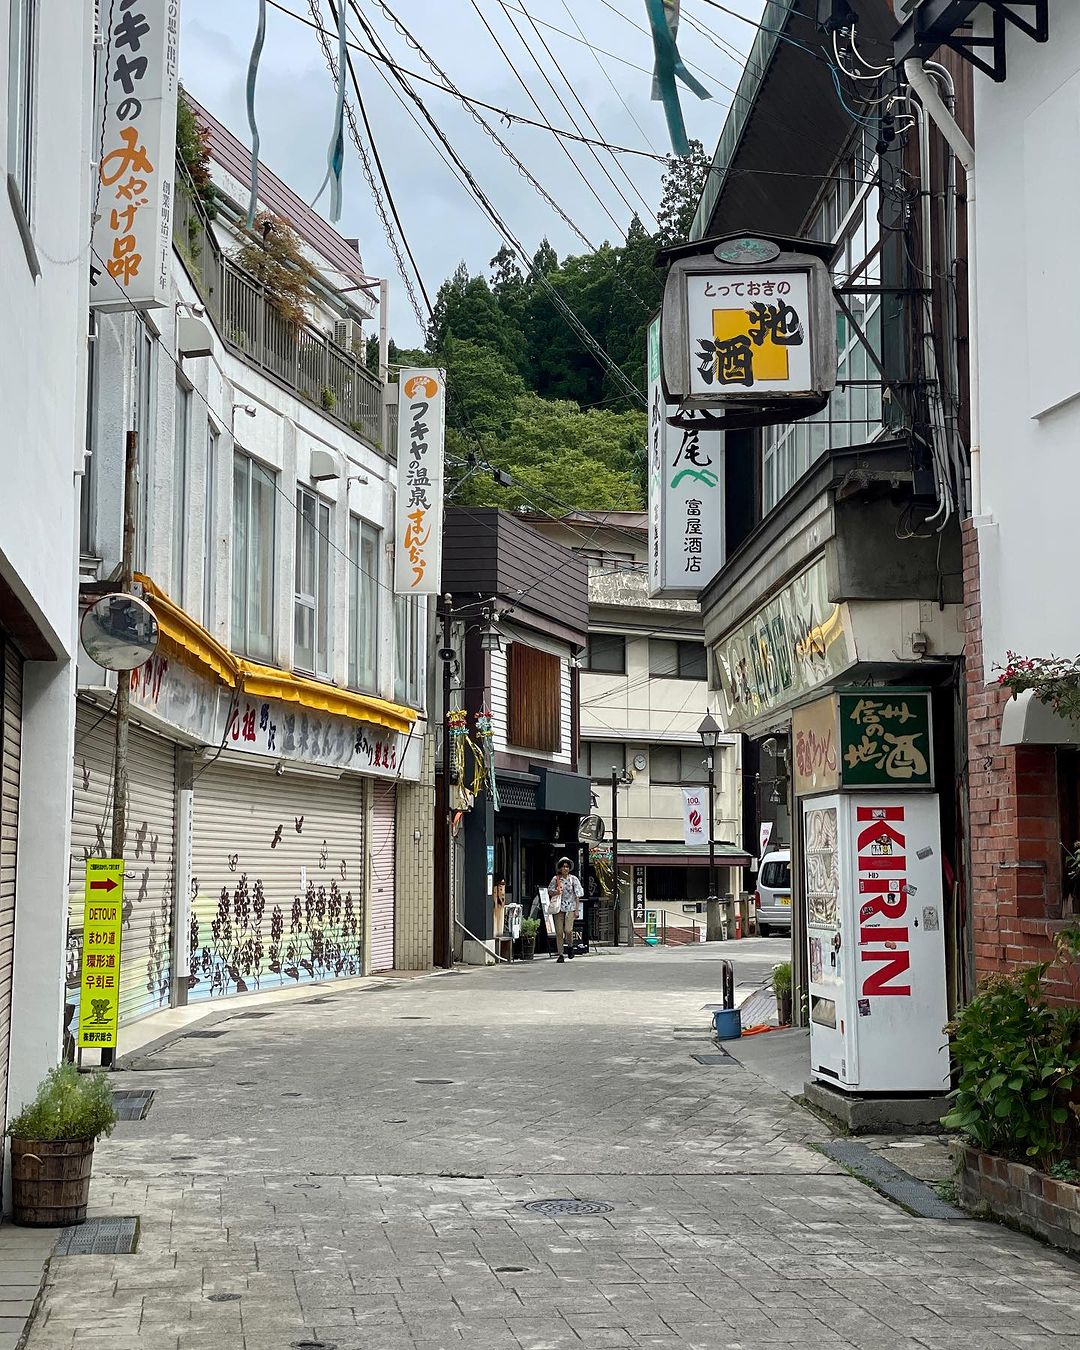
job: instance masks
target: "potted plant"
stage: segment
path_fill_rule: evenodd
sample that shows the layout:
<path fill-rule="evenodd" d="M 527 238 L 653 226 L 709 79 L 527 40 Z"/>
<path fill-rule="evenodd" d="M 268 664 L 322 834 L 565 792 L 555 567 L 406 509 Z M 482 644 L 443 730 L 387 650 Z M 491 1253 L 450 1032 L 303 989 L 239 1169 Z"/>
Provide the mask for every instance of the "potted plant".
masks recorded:
<path fill-rule="evenodd" d="M 521 932 L 520 939 L 522 960 L 530 961 L 534 959 L 535 944 L 541 921 L 535 918 L 523 918 L 521 922 Z"/>
<path fill-rule="evenodd" d="M 772 985 L 776 998 L 778 1021 L 781 1026 L 789 1026 L 792 1022 L 792 966 L 790 961 L 777 963 L 772 972 Z"/>
<path fill-rule="evenodd" d="M 13 1220 L 18 1225 L 60 1227 L 85 1221 L 94 1146 L 98 1137 L 110 1134 L 117 1118 L 108 1076 L 101 1073 L 80 1074 L 74 1065 L 66 1062 L 52 1069 L 42 1082 L 33 1101 L 24 1107 L 10 1123 Z"/>

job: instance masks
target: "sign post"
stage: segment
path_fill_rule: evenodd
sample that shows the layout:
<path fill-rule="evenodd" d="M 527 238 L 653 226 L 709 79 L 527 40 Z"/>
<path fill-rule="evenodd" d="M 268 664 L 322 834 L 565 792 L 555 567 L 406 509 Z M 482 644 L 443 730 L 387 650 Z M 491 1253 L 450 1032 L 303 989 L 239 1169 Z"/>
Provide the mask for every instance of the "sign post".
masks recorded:
<path fill-rule="evenodd" d="M 124 882 L 124 860 L 89 858 L 86 864 L 82 966 L 80 977 L 80 1003 L 78 1037 L 78 1049 L 94 1048 L 109 1052 L 109 1062 L 117 1047 Z"/>

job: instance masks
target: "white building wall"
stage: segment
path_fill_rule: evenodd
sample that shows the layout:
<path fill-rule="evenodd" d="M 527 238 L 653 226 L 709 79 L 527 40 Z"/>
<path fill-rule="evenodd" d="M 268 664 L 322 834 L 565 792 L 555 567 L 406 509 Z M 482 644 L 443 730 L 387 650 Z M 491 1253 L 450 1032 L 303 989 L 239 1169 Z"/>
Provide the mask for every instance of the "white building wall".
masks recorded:
<path fill-rule="evenodd" d="M 1008 79 L 997 85 L 978 72 L 974 76 L 977 177 L 977 247 L 981 413 L 981 516 L 977 518 L 986 678 L 991 681 L 1008 648 L 1025 655 L 1073 655 L 1080 646 L 1075 587 L 1080 550 L 1075 511 L 1080 477 L 1080 257 L 1076 234 L 1080 205 L 1080 5 L 1051 4 L 1049 42 L 1041 45 L 1007 24 Z"/>
<path fill-rule="evenodd" d="M 32 159 L 29 216 L 30 247 L 25 246 L 6 187 L 0 195 L 0 399 L 3 410 L 0 456 L 4 509 L 0 532 L 0 576 L 29 615 L 55 661 L 29 661 L 25 668 L 20 817 L 8 1106 L 17 1110 L 59 1054 L 62 1003 L 74 695 L 78 504 L 78 476 L 83 466 L 90 209 L 92 6 L 41 0 L 32 121 Z M 0 161 L 5 181 L 14 166 L 8 163 L 8 103 L 0 98 Z M 0 68 L 7 76 L 10 5 L 0 6 Z"/>

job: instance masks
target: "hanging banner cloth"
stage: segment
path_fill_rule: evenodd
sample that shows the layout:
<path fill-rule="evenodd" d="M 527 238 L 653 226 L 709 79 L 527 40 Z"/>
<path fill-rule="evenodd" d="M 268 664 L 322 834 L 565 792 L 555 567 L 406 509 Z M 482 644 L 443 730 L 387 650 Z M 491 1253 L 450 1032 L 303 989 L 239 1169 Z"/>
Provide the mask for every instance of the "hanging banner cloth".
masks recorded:
<path fill-rule="evenodd" d="M 662 102 L 674 153 L 681 157 L 689 156 L 690 150 L 676 84 L 677 78 L 700 99 L 710 99 L 710 93 L 687 69 L 678 51 L 676 40 L 679 17 L 679 0 L 645 0 L 652 33 L 655 57 L 652 100 Z"/>

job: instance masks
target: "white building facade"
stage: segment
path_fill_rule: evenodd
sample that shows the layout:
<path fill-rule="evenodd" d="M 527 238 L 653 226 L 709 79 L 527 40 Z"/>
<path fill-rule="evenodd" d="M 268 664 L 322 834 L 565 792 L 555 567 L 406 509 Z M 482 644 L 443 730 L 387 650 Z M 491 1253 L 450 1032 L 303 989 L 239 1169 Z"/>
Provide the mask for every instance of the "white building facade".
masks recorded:
<path fill-rule="evenodd" d="M 6 188 L 0 208 L 0 391 L 3 407 L 0 460 L 5 509 L 0 536 L 0 1121 L 26 1102 L 59 1053 L 63 979 L 71 752 L 75 684 L 78 482 L 83 466 L 88 294 L 93 56 L 92 6 L 65 6 L 58 0 L 14 0 L 0 9 L 0 68 L 5 76 L 0 147 Z"/>
<path fill-rule="evenodd" d="M 394 457 L 386 452 L 382 386 L 354 351 L 372 307 L 359 255 L 265 168 L 260 173 L 260 208 L 291 225 L 311 266 L 302 320 L 288 320 L 235 257 L 246 241 L 238 185 L 243 147 L 199 108 L 210 135 L 216 218 L 210 221 L 198 193 L 178 177 L 170 305 L 152 312 L 98 315 L 89 422 L 92 456 L 81 525 L 84 596 L 114 572 L 120 557 L 122 455 L 129 430 L 139 437 L 136 572 L 162 627 L 158 654 L 133 676 L 127 888 L 120 1006 L 121 1026 L 172 1004 L 401 968 L 425 968 L 431 962 L 431 747 L 425 717 L 428 626 L 425 601 L 393 596 Z M 110 806 L 114 679 L 83 658 L 77 719 L 69 945 L 72 970 L 79 949 L 84 861 L 103 850 Z M 73 1026 L 76 1000 L 71 989 L 67 1029 Z"/>

